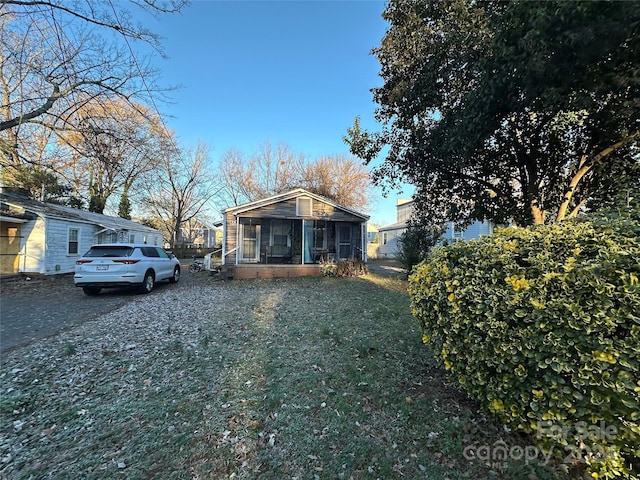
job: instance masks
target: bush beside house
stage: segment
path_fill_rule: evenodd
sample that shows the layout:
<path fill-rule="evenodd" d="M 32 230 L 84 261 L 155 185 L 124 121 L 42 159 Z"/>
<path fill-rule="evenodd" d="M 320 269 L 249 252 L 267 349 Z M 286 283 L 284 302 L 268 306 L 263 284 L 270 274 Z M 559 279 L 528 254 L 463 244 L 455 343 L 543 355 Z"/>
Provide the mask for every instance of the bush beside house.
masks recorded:
<path fill-rule="evenodd" d="M 409 287 L 412 309 L 422 328 L 424 342 L 429 344 L 435 356 L 468 393 L 509 426 L 532 434 L 541 449 L 563 454 L 562 460 L 584 469 L 595 478 L 638 478 L 640 468 L 640 221 L 590 218 L 546 226 L 503 229 L 488 237 L 436 249 L 427 261 L 415 268 Z"/>

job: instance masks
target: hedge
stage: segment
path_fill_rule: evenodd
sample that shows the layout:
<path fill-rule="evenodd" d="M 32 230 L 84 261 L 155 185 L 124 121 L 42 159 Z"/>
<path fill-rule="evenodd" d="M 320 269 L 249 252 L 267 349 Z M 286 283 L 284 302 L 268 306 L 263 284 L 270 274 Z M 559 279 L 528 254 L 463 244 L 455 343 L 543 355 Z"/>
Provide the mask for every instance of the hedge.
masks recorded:
<path fill-rule="evenodd" d="M 638 478 L 640 463 L 640 223 L 631 221 L 590 219 L 543 226 L 501 229 L 489 237 L 436 249 L 427 260 L 415 268 L 409 280 L 411 308 L 422 329 L 423 341 L 429 344 L 436 357 L 467 392 L 508 426 L 532 434 L 542 451 L 563 452 L 563 461 L 580 464 L 595 478 Z"/>

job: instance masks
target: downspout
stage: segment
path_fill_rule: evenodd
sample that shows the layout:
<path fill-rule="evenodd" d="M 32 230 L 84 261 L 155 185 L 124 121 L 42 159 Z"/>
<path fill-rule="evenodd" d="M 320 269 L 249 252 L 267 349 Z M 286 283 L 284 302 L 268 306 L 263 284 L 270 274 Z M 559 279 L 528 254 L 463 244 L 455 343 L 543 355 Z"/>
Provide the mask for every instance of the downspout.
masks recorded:
<path fill-rule="evenodd" d="M 43 263 L 39 269 L 39 270 L 43 270 L 39 273 L 46 274 L 46 267 L 48 259 L 49 252 L 48 235 L 48 223 L 47 218 L 43 215 L 44 229 L 44 248 Z M 26 260 L 26 254 L 25 256 L 25 262 Z M 25 264 L 25 270 L 26 268 L 26 262 Z"/>

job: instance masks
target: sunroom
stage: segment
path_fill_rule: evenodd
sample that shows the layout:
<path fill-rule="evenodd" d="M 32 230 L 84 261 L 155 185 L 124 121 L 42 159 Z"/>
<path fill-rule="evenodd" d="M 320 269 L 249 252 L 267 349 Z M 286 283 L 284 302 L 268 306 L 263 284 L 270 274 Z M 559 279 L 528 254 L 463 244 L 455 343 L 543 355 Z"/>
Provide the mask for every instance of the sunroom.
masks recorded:
<path fill-rule="evenodd" d="M 366 230 L 367 216 L 303 189 L 297 189 L 285 193 L 224 210 L 222 265 L 237 267 L 235 277 L 269 277 L 310 275 L 319 274 L 319 264 L 326 262 L 335 262 L 346 259 L 358 259 L 366 262 Z M 247 266 L 254 266 L 254 270 L 246 270 Z M 244 272 L 240 273 L 241 267 L 246 267 Z"/>

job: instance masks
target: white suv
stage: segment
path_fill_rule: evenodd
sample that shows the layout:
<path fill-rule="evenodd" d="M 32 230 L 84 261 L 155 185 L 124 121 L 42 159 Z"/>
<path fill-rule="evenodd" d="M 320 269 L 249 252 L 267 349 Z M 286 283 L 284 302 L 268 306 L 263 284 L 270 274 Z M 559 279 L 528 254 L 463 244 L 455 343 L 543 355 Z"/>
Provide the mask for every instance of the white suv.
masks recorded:
<path fill-rule="evenodd" d="M 129 286 L 137 286 L 142 293 L 148 293 L 152 291 L 157 281 L 166 280 L 172 283 L 178 282 L 180 277 L 180 264 L 177 258 L 159 247 L 143 244 L 103 244 L 93 245 L 81 258 L 76 261 L 75 269 L 74 282 L 77 287 L 82 287 L 85 294 L 90 295 L 98 295 L 102 288 L 109 288 Z"/>

